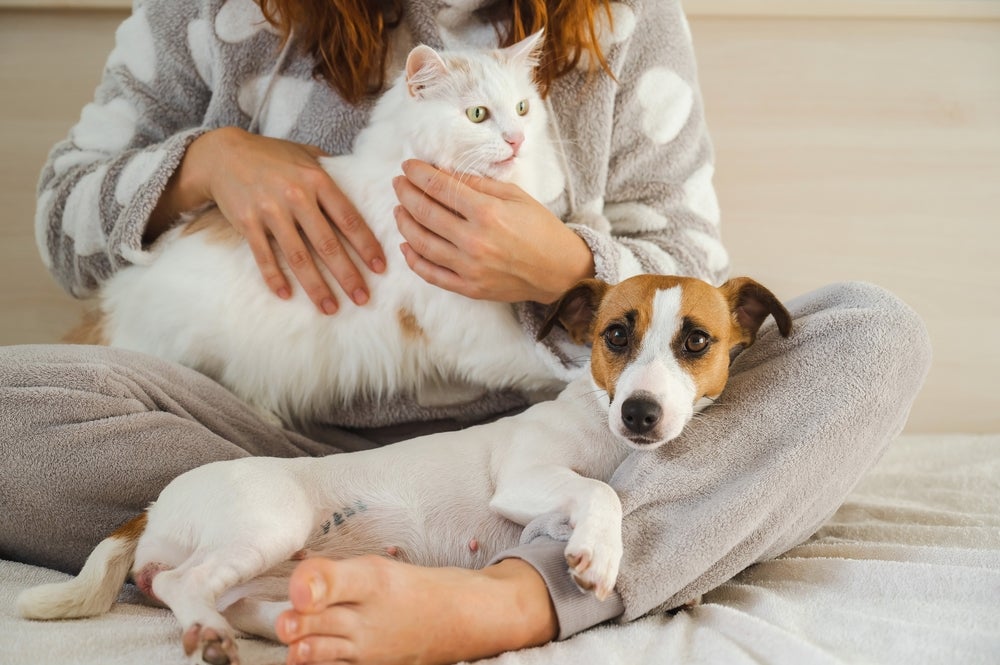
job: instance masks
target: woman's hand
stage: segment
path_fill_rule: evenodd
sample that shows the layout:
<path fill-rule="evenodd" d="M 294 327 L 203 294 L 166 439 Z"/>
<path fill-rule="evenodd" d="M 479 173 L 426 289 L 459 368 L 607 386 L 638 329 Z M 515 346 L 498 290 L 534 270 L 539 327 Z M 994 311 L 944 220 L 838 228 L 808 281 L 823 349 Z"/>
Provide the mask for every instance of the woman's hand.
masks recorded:
<path fill-rule="evenodd" d="M 480 177 L 452 175 L 421 161 L 409 160 L 403 164 L 404 175 L 393 180 L 400 206 L 396 210 L 397 226 L 406 241 L 401 247 L 409 267 L 427 282 L 472 298 L 508 302 L 528 300 L 549 304 L 579 280 L 594 275 L 593 256 L 587 244 L 541 204 L 514 185 Z"/>
<path fill-rule="evenodd" d="M 271 242 L 272 238 L 295 277 L 319 310 L 331 315 L 338 310 L 337 299 L 314 261 L 314 251 L 346 294 L 358 305 L 366 304 L 369 296 L 365 281 L 335 230 L 339 231 L 368 267 L 378 274 L 385 269 L 385 259 L 378 241 L 358 212 L 316 160 L 325 153 L 315 147 L 251 134 L 241 129 L 229 127 L 208 132 L 192 142 L 151 223 L 208 202 L 214 202 L 228 221 L 246 238 L 262 275 L 271 290 L 281 298 L 291 297 L 291 285 L 279 266 Z"/>

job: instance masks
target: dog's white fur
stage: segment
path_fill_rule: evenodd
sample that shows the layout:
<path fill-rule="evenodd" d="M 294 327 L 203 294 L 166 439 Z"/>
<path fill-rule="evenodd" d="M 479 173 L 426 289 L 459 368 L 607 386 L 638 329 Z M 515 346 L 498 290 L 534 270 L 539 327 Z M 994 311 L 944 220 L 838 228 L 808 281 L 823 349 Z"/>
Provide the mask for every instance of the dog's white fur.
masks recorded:
<path fill-rule="evenodd" d="M 144 352 L 189 366 L 219 381 L 265 414 L 274 414 L 287 425 L 306 425 L 363 397 L 375 400 L 408 396 L 426 407 L 468 402 L 486 391 L 512 388 L 551 397 L 571 378 L 526 337 L 509 304 L 467 298 L 428 284 L 414 275 L 397 249 L 402 240 L 392 210 L 399 203 L 391 185 L 404 160 L 415 157 L 455 172 L 477 174 L 513 183 L 540 202 L 551 202 L 562 193 L 566 179 L 548 132 L 546 108 L 533 82 L 534 53 L 541 42 L 540 32 L 507 49 L 439 54 L 421 45 L 409 54 L 405 73 L 377 102 L 367 127 L 357 135 L 352 154 L 320 159 L 320 163 L 356 207 L 385 250 L 387 268 L 383 274 L 365 273 L 371 300 L 359 308 L 346 295 L 339 298 L 341 309 L 332 317 L 320 313 L 300 287 L 287 302 L 273 296 L 262 279 L 246 242 L 221 242 L 211 232 L 188 233 L 183 225 L 166 233 L 152 249 L 153 261 L 123 268 L 102 286 L 98 342 Z M 488 120 L 474 124 L 465 110 L 477 106 L 489 108 Z M 510 137 L 524 137 L 513 158 Z M 527 99 L 529 112 L 519 116 L 516 105 Z"/>
<path fill-rule="evenodd" d="M 231 663 L 238 660 L 228 619 L 240 629 L 275 638 L 273 620 L 285 605 L 259 599 L 285 587 L 293 560 L 304 554 L 338 558 L 369 553 L 386 554 L 423 565 L 481 567 L 499 552 L 516 544 L 523 525 L 544 514 L 561 514 L 574 529 L 564 551 L 575 581 L 603 598 L 614 588 L 622 553 L 621 506 L 615 491 L 604 482 L 631 450 L 652 450 L 675 437 L 692 416 L 695 404 L 718 394 L 726 382 L 731 351 L 752 343 L 762 320 L 773 313 L 783 334 L 790 330 L 789 314 L 765 288 L 742 277 L 718 289 L 696 279 L 640 275 L 613 287 L 590 279 L 573 288 L 552 310 L 548 325 L 563 324 L 575 339 L 592 341 L 591 373 L 572 382 L 554 401 L 540 403 L 518 415 L 463 431 L 435 434 L 374 450 L 315 459 L 249 458 L 210 464 L 185 473 L 168 485 L 148 511 L 144 532 L 141 519 L 100 543 L 75 580 L 25 591 L 17 601 L 22 615 L 32 618 L 80 617 L 107 611 L 130 569 L 138 584 L 172 609 L 185 629 L 201 636 L 191 662 L 202 663 L 206 650 L 217 663 L 220 650 Z M 691 354 L 691 341 L 709 340 L 705 349 Z"/>

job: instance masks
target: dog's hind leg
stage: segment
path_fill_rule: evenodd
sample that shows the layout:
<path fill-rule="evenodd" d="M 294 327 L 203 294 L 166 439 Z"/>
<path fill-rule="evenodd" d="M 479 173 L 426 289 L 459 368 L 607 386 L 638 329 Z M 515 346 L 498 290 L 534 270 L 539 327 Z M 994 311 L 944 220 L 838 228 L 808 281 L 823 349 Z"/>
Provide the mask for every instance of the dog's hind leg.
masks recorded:
<path fill-rule="evenodd" d="M 233 629 L 217 608 L 218 601 L 226 591 L 267 571 L 280 562 L 289 558 L 302 544 L 283 545 L 272 542 L 234 543 L 208 551 L 195 552 L 189 559 L 174 569 L 159 572 L 151 582 L 155 596 L 171 609 L 183 628 L 183 646 L 192 664 L 199 665 L 237 665 L 239 661 Z"/>
<path fill-rule="evenodd" d="M 276 619 L 284 610 L 292 608 L 288 598 L 289 578 L 299 561 L 287 561 L 246 583 L 232 589 L 220 599 L 219 607 L 224 607 L 222 614 L 233 627 L 240 631 L 272 640 L 278 641 L 275 626 Z"/>
<path fill-rule="evenodd" d="M 276 642 L 280 641 L 275 627 L 278 616 L 283 612 L 292 608 L 290 601 L 271 601 L 252 598 L 242 598 L 234 603 L 224 610 L 223 614 L 233 627 L 240 631 L 269 639 Z"/>

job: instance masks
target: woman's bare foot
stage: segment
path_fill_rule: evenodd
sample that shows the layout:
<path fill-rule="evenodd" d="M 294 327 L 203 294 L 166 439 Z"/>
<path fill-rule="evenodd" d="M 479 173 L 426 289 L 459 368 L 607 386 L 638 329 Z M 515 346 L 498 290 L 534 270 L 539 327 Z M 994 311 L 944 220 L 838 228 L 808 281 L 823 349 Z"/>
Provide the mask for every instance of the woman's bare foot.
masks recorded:
<path fill-rule="evenodd" d="M 556 615 L 543 580 L 531 565 L 518 559 L 508 559 L 482 570 L 419 567 L 375 556 L 343 560 L 309 559 L 299 565 L 290 579 L 290 598 L 294 609 L 281 614 L 275 626 L 280 639 L 289 645 L 287 664 L 342 662 L 385 665 L 400 663 L 442 664 L 485 657 L 516 649 L 548 643 L 559 634 Z"/>

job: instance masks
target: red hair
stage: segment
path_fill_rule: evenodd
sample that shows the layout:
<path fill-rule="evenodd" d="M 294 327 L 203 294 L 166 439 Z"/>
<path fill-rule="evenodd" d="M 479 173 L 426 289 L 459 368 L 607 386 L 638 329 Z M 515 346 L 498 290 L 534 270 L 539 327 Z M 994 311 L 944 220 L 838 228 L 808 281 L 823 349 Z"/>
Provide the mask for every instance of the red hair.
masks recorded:
<path fill-rule="evenodd" d="M 357 103 L 365 96 L 381 89 L 385 81 L 390 30 L 398 25 L 403 15 L 402 0 L 258 0 L 265 17 L 287 40 L 293 29 L 299 47 L 316 60 L 314 74 L 325 80 L 349 102 Z M 577 67 L 585 52 L 593 56 L 590 63 L 597 63 L 606 71 L 610 71 L 597 39 L 596 12 L 604 11 L 610 25 L 611 17 L 609 0 L 512 0 L 495 9 L 491 17 L 503 47 L 511 45 L 544 27 L 546 31 L 537 77 L 543 95 L 547 93 L 553 81 Z"/>

